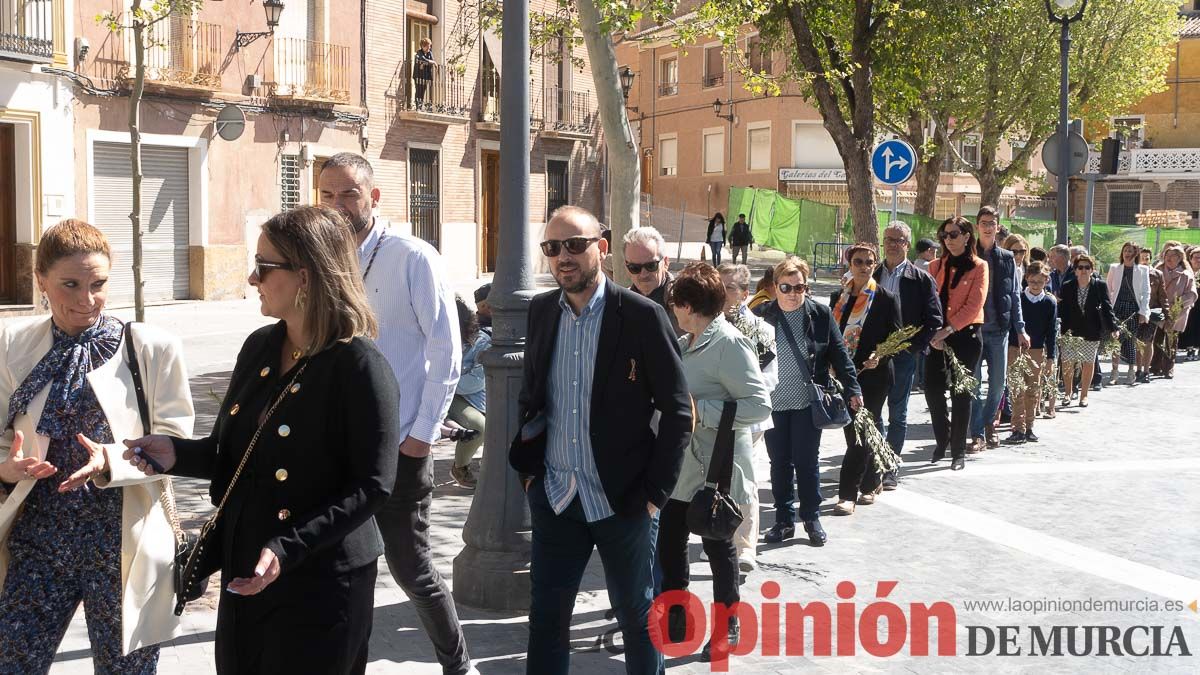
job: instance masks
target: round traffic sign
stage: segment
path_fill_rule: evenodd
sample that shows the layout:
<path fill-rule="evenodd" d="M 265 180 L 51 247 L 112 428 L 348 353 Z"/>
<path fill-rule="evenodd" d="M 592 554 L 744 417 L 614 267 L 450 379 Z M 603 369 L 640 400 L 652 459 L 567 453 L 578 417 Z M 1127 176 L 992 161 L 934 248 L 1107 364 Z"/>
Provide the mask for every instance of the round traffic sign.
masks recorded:
<path fill-rule="evenodd" d="M 235 104 L 226 104 L 218 115 L 215 124 L 216 133 L 223 139 L 227 141 L 233 141 L 239 139 L 245 128 L 245 113 Z"/>
<path fill-rule="evenodd" d="M 872 172 L 879 181 L 887 185 L 897 185 L 909 179 L 915 171 L 916 163 L 916 154 L 912 146 L 903 140 L 893 139 L 879 144 L 875 147 L 871 158 Z"/>
<path fill-rule="evenodd" d="M 1082 135 L 1073 131 L 1069 136 L 1070 160 L 1067 169 L 1067 175 L 1071 176 L 1081 174 L 1086 166 L 1089 156 L 1090 150 L 1086 141 Z M 1042 160 L 1048 172 L 1053 175 L 1058 176 L 1059 172 L 1062 133 L 1056 132 L 1044 143 L 1042 151 Z"/>

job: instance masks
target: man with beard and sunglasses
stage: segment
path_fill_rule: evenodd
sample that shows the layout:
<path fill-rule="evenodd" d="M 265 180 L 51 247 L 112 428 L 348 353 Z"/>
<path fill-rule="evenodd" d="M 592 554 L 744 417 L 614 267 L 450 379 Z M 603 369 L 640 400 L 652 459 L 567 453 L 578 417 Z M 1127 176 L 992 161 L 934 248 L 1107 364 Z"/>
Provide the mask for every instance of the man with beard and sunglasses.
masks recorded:
<path fill-rule="evenodd" d="M 653 597 L 651 524 L 654 514 L 665 505 L 676 483 L 692 427 L 692 407 L 676 340 L 662 306 L 608 281 L 600 271 L 601 256 L 608 251 L 597 219 L 585 209 L 566 205 L 552 213 L 541 248 L 560 289 L 536 296 L 530 301 L 523 379 L 519 400 L 520 430 L 510 447 L 509 462 L 520 475 L 527 494 L 532 535 L 531 588 L 527 674 L 557 675 L 569 672 L 571 616 L 583 575 L 594 548 L 601 554 L 610 598 L 623 635 L 626 672 L 644 675 L 663 673 L 663 658 L 651 641 L 647 623 Z M 657 434 L 651 428 L 651 420 L 658 413 Z"/>
<path fill-rule="evenodd" d="M 441 255 L 426 241 L 394 231 L 386 220 L 372 214 L 380 198 L 368 160 L 354 153 L 338 153 L 325 162 L 319 178 L 320 202 L 337 209 L 349 222 L 357 240 L 360 267 L 367 296 L 380 325 L 376 343 L 389 362 L 402 389 L 400 401 L 400 439 L 396 482 L 389 500 L 376 517 L 385 545 L 385 556 L 392 575 L 411 601 L 433 645 L 440 665 L 446 675 L 459 675 L 472 671 L 465 639 L 448 586 L 433 565 L 428 534 L 432 499 L 434 466 L 430 445 L 440 438 L 441 424 L 447 413 L 459 378 L 461 361 L 458 316 L 453 292 L 446 282 Z"/>
<path fill-rule="evenodd" d="M 633 282 L 629 289 L 658 303 L 666 312 L 676 336 L 683 336 L 673 312 L 668 305 L 668 294 L 674 278 L 669 271 L 669 258 L 664 254 L 666 245 L 661 233 L 653 227 L 643 226 L 630 231 L 623 238 L 625 264 Z"/>

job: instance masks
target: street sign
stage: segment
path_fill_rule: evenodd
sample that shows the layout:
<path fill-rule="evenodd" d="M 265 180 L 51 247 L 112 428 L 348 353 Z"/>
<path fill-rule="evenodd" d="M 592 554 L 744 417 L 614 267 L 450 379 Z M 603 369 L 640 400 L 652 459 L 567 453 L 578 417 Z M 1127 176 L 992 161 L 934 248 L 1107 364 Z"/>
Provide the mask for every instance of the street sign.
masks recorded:
<path fill-rule="evenodd" d="M 235 104 L 226 104 L 218 115 L 215 124 L 216 133 L 223 139 L 227 141 L 237 140 L 245 130 L 246 121 L 244 112 Z"/>
<path fill-rule="evenodd" d="M 779 168 L 779 181 L 784 182 L 798 182 L 831 181 L 844 182 L 846 179 L 846 174 L 844 168 L 816 169 L 794 168 Z"/>
<path fill-rule="evenodd" d="M 1069 134 L 1070 160 L 1067 175 L 1072 176 L 1082 173 L 1087 163 L 1090 151 L 1087 143 L 1083 136 L 1076 131 Z M 1053 175 L 1059 176 L 1058 170 L 1060 162 L 1061 142 L 1062 135 L 1058 131 L 1043 144 L 1042 154 L 1042 160 L 1048 172 Z"/>
<path fill-rule="evenodd" d="M 894 186 L 904 182 L 910 178 L 915 170 L 916 162 L 915 152 L 912 146 L 903 140 L 894 139 L 878 144 L 872 154 L 871 163 L 873 173 L 878 180 L 884 184 Z"/>

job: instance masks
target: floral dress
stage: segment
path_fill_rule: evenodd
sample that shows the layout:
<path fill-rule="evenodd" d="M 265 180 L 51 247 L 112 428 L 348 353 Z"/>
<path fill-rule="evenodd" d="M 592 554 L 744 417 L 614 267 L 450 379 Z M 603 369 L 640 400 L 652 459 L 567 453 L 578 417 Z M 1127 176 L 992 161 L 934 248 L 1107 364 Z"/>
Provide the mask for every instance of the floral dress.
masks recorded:
<path fill-rule="evenodd" d="M 114 443 L 113 433 L 86 376 L 118 354 L 122 340 L 122 323 L 103 315 L 96 324 L 74 337 L 52 326 L 53 346 L 11 396 L 6 430 L 47 385 L 50 391 L 36 431 L 50 438 L 46 458 L 59 472 L 34 484 L 8 537 L 10 557 L 6 580 L 0 594 L 0 673 L 47 673 L 64 634 L 79 604 L 83 603 L 96 673 L 140 674 L 157 672 L 159 647 L 147 647 L 123 656 L 121 616 L 121 545 L 123 490 L 101 489 L 90 483 L 72 492 L 58 493 L 58 484 L 88 463 L 88 452 L 74 439 L 78 432 L 99 443 Z"/>

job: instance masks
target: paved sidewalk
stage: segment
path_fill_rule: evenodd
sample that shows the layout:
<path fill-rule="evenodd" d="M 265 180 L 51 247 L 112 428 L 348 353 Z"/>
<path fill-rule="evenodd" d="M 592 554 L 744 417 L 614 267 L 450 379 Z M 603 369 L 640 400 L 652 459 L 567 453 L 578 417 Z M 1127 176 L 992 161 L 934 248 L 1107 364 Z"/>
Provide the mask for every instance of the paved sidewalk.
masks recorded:
<path fill-rule="evenodd" d="M 811 549 L 803 537 L 759 550 L 760 569 L 748 576 L 742 596 L 763 619 L 762 585 L 771 580 L 782 588 L 778 602 L 825 603 L 836 617 L 839 581 L 854 582 L 853 619 L 875 602 L 878 581 L 899 581 L 887 599 L 909 612 L 909 603 L 949 602 L 956 610 L 956 654 L 971 653 L 969 626 L 1019 626 L 1023 659 L 991 655 L 962 658 L 910 656 L 911 634 L 903 651 L 887 660 L 867 655 L 859 632 L 853 656 L 813 656 L 812 626 L 804 630 L 805 656 L 764 657 L 761 644 L 748 656 L 732 657 L 731 672 L 751 674 L 801 671 L 930 673 L 1057 672 L 1198 672 L 1196 657 L 1163 657 L 1098 656 L 1098 641 L 1089 656 L 1029 657 L 1033 625 L 1048 633 L 1055 626 L 1164 626 L 1161 647 L 1166 649 L 1173 627 L 1178 627 L 1192 653 L 1200 649 L 1200 615 L 1189 609 L 1153 610 L 1147 605 L 1172 599 L 1189 603 L 1200 597 L 1200 541 L 1197 537 L 1200 420 L 1194 403 L 1200 396 L 1200 363 L 1180 363 L 1175 379 L 1132 388 L 1117 385 L 1092 396 L 1089 409 L 1067 408 L 1053 421 L 1037 421 L 1041 443 L 995 449 L 968 458 L 965 472 L 949 472 L 947 463 L 928 466 L 932 436 L 922 395 L 913 395 L 910 414 L 912 425 L 901 490 L 883 494 L 875 506 L 860 506 L 855 516 L 838 518 L 831 511 L 844 444 L 841 432 L 826 432 L 822 444 L 823 522 L 830 535 L 827 547 Z M 151 319 L 181 332 L 191 362 L 199 432 L 209 429 L 225 379 L 243 335 L 262 322 L 253 303 L 202 303 L 152 310 Z M 440 672 L 415 613 L 381 562 L 369 672 L 417 675 Z M 605 648 L 621 642 L 610 614 L 598 557 L 594 557 L 579 595 L 572 632 L 572 673 L 624 673 L 621 657 Z M 525 616 L 460 608 L 471 652 L 482 674 L 522 673 L 528 632 Z M 449 577 L 472 494 L 449 483 L 450 444 L 435 447 L 438 480 L 431 532 L 437 566 Z M 185 635 L 163 647 L 160 673 L 212 673 L 216 588 L 184 616 Z M 86 628 L 80 611 L 63 642 L 53 673 L 92 673 Z M 1073 600 L 1144 601 L 1142 605 L 1101 609 L 974 607 L 968 602 Z M 204 484 L 179 480 L 180 501 L 194 526 L 207 510 Z M 706 604 L 711 598 L 711 575 L 693 541 L 692 589 Z M 763 530 L 773 523 L 767 457 L 757 456 Z M 694 655 L 668 661 L 669 673 L 709 672 Z M 213 343 L 211 320 L 231 334 Z M 1136 630 L 1131 637 L 1138 650 L 1150 642 Z M 834 629 L 834 649 L 843 642 Z"/>

